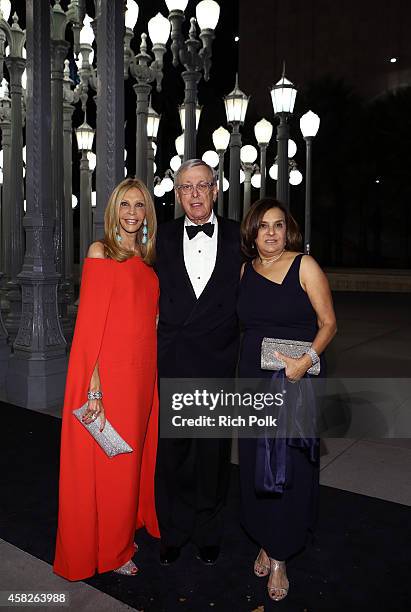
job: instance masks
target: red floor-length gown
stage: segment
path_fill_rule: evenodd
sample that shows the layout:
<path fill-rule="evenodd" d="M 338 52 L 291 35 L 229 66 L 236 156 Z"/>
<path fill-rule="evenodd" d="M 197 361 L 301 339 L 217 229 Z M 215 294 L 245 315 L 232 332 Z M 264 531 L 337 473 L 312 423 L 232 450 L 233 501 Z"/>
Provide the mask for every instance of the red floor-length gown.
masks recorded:
<path fill-rule="evenodd" d="M 154 477 L 157 443 L 158 409 L 156 351 L 156 317 L 159 293 L 158 280 L 153 270 L 137 256 L 120 263 L 112 259 L 86 258 L 83 269 L 79 306 L 67 377 L 62 428 L 60 470 L 59 515 L 54 572 L 70 580 L 82 580 L 96 573 L 115 569 L 127 562 L 134 554 L 133 545 L 135 530 L 143 526 L 155 537 L 159 537 L 154 497 Z M 108 420 L 134 450 L 130 453 L 108 458 L 86 429 L 71 412 L 85 403 L 92 373 L 98 360 L 104 409 Z"/>

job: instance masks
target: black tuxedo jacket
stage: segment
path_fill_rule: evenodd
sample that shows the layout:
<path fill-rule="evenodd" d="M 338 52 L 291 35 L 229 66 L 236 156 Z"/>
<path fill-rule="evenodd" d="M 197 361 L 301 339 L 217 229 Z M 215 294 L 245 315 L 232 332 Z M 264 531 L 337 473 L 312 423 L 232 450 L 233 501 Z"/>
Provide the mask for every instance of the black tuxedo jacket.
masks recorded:
<path fill-rule="evenodd" d="M 158 229 L 156 270 L 160 281 L 160 301 L 158 333 L 158 361 L 160 377 L 200 377 L 234 377 L 237 360 L 239 343 L 239 331 L 236 310 L 236 305 L 240 271 L 242 260 L 240 248 L 240 226 L 238 222 L 218 217 L 218 237 L 216 263 L 208 283 L 197 300 L 185 267 L 183 249 L 184 216 L 170 222 L 160 225 Z"/>

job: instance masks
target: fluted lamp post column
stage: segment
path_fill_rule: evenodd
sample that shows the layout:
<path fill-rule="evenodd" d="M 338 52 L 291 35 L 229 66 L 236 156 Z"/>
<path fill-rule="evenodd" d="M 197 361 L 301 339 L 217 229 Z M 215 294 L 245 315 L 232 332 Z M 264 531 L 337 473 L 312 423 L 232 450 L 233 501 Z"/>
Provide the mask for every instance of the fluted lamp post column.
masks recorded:
<path fill-rule="evenodd" d="M 288 167 L 288 145 L 289 131 L 288 118 L 293 112 L 297 91 L 289 80 L 285 77 L 283 68 L 283 73 L 281 79 L 273 87 L 271 91 L 272 102 L 275 115 L 279 117 L 280 122 L 277 128 L 277 141 L 278 145 L 277 150 L 278 162 L 277 199 L 281 202 L 289 209 L 289 190 L 288 186 L 289 182 Z"/>
<path fill-rule="evenodd" d="M 154 196 L 154 187 L 153 183 L 154 177 L 154 163 L 156 142 L 160 120 L 160 116 L 152 107 L 150 102 L 147 117 L 147 186 L 153 198 Z"/>
<path fill-rule="evenodd" d="M 232 130 L 230 140 L 230 163 L 229 178 L 230 184 L 229 197 L 228 218 L 236 220 L 240 220 L 240 152 L 242 141 L 241 142 L 240 126 L 244 124 L 246 114 L 249 100 L 249 97 L 240 90 L 238 84 L 238 75 L 237 73 L 235 86 L 234 90 L 224 98 L 227 119 L 227 123 L 232 126 Z"/>
<path fill-rule="evenodd" d="M 151 55 L 147 53 L 147 36 L 144 32 L 141 37 L 140 53 L 135 56 L 129 47 L 126 52 L 130 59 L 129 64 L 130 73 L 137 81 L 133 87 L 136 94 L 136 115 L 137 119 L 136 136 L 136 177 L 147 183 L 147 122 L 149 102 L 151 87 L 150 83 L 155 80 L 157 85 L 157 91 L 161 91 L 161 85 L 163 74 L 163 57 L 166 51 L 166 45 L 170 32 L 170 22 L 159 13 L 148 22 L 148 30 L 154 56 L 154 61 Z"/>
<path fill-rule="evenodd" d="M 10 271 L 10 260 L 11 252 L 9 227 L 10 223 L 10 155 L 11 133 L 11 102 L 9 97 L 8 82 L 3 78 L 0 90 L 0 126 L 2 142 L 2 172 L 3 176 L 2 195 L 2 241 L 0 247 L 2 250 L 2 271 L 4 274 L 4 282 L 8 279 Z"/>
<path fill-rule="evenodd" d="M 171 24 L 171 35 L 172 43 L 171 48 L 173 56 L 173 64 L 176 68 L 180 61 L 186 70 L 181 74 L 185 85 L 185 97 L 184 101 L 185 111 L 185 121 L 184 126 L 185 144 L 184 161 L 196 157 L 196 122 L 197 88 L 203 71 L 205 81 L 208 81 L 211 67 L 212 49 L 212 42 L 215 37 L 215 29 L 219 21 L 220 8 L 216 0 L 202 0 L 196 7 L 196 18 L 192 17 L 190 23 L 189 37 L 184 43 L 182 31 L 182 25 L 185 19 L 184 12 L 187 6 L 187 0 L 165 0 L 169 11 L 169 20 Z M 197 36 L 197 22 L 200 28 L 199 40 Z"/>
<path fill-rule="evenodd" d="M 254 130 L 255 136 L 260 149 L 260 163 L 261 177 L 260 198 L 264 198 L 266 194 L 266 154 L 267 148 L 272 136 L 273 128 L 272 124 L 270 122 L 263 118 L 255 125 Z"/>
<path fill-rule="evenodd" d="M 92 149 L 95 130 L 85 122 L 76 129 L 76 134 L 79 151 L 81 152 L 80 169 L 80 267 L 81 267 L 88 250 L 90 242 L 91 228 L 90 224 L 91 206 L 90 173 L 88 154 Z"/>
<path fill-rule="evenodd" d="M 223 190 L 224 178 L 224 158 L 230 139 L 230 132 L 221 126 L 216 130 L 212 134 L 213 143 L 219 157 L 218 172 L 218 182 L 219 186 L 218 193 L 218 214 L 223 217 L 224 213 L 224 194 Z"/>
<path fill-rule="evenodd" d="M 244 172 L 245 176 L 244 183 L 244 189 L 243 212 L 242 218 L 244 218 L 248 211 L 250 207 L 251 201 L 251 178 L 254 168 L 254 162 L 256 161 L 258 153 L 255 147 L 251 145 L 246 145 L 241 148 L 240 154 L 240 158 L 242 163 L 242 168 Z"/>
<path fill-rule="evenodd" d="M 320 117 L 311 111 L 309 111 L 300 118 L 300 128 L 306 144 L 306 179 L 305 202 L 305 218 L 304 241 L 304 251 L 306 254 L 310 254 L 311 246 L 311 197 L 312 189 L 311 185 L 312 173 L 312 143 L 318 131 L 320 124 Z"/>

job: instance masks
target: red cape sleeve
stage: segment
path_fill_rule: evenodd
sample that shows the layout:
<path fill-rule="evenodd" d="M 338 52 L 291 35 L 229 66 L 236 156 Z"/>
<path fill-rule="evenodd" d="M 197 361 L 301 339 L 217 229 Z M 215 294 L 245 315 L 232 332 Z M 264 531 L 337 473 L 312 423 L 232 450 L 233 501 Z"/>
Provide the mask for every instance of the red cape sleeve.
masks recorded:
<path fill-rule="evenodd" d="M 71 412 L 82 405 L 87 401 L 87 393 L 92 374 L 98 358 L 103 338 L 114 282 L 115 262 L 109 259 L 93 258 L 86 258 L 84 262 L 81 283 L 79 305 L 69 362 L 66 383 L 64 409 Z"/>

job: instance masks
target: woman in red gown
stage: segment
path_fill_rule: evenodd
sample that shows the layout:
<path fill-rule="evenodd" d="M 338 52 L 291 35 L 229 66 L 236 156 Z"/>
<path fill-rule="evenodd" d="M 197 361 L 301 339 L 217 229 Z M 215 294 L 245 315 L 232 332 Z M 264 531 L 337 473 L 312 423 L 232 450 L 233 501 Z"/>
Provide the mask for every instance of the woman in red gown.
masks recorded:
<path fill-rule="evenodd" d="M 135 530 L 144 526 L 152 536 L 159 537 L 154 498 L 154 477 L 157 443 L 158 409 L 156 351 L 156 320 L 159 290 L 157 277 L 151 266 L 154 258 L 156 223 L 153 201 L 145 185 L 136 179 L 125 179 L 112 192 L 105 214 L 105 239 L 91 245 L 83 266 L 79 306 L 67 376 L 62 427 L 60 473 L 59 513 L 54 572 L 70 580 L 81 580 L 98 573 L 114 570 L 123 574 L 134 575 L 138 570 L 131 559 L 137 550 L 134 541 Z M 90 399 L 84 421 L 88 423 L 98 417 L 102 428 L 107 418 L 123 439 L 133 448 L 133 452 L 109 458 L 72 412 L 87 402 L 88 391 L 101 391 L 103 399 Z"/>

